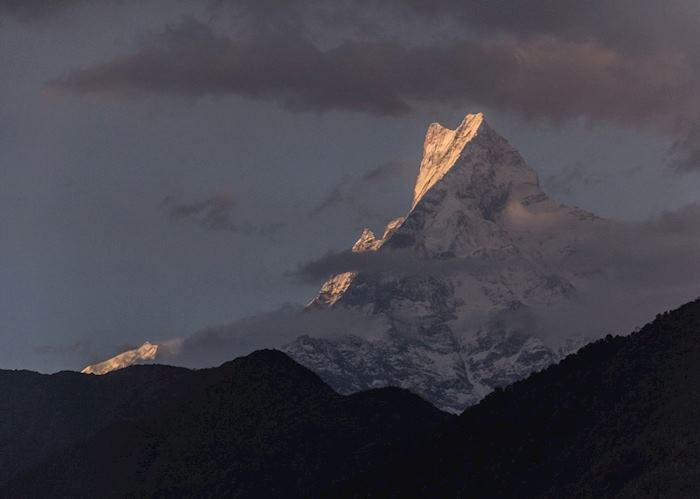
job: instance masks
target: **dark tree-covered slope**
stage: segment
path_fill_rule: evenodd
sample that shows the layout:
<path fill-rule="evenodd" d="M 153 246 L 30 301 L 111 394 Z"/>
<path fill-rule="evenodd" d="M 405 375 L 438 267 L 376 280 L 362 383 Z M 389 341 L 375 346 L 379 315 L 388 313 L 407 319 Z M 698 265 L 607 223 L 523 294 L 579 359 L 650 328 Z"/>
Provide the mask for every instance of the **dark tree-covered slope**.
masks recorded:
<path fill-rule="evenodd" d="M 422 440 L 450 417 L 416 396 L 399 389 L 389 388 L 347 396 L 338 395 L 311 372 L 278 351 L 261 351 L 206 371 L 207 384 L 185 401 L 139 421 L 124 421 L 110 425 L 80 444 L 21 474 L 2 491 L 6 497 L 164 497 L 187 496 L 210 497 L 290 497 L 322 494 L 334 488 L 347 489 L 353 481 L 368 472 L 385 465 L 389 459 L 415 450 Z"/>
<path fill-rule="evenodd" d="M 488 397 L 478 405 L 469 409 L 422 453 L 397 463 L 391 471 L 383 469 L 377 481 L 355 491 L 361 495 L 366 492 L 408 497 L 418 492 L 428 493 L 432 496 L 492 498 L 617 497 L 700 497 L 700 301 L 694 301 L 674 311 L 659 315 L 655 321 L 628 337 L 608 337 L 584 348 L 564 361 Z M 382 489 L 387 476 L 393 476 L 391 487 Z"/>
<path fill-rule="evenodd" d="M 456 418 L 445 415 L 417 397 L 398 389 L 383 389 L 345 397 L 335 393 L 315 375 L 278 351 L 261 351 L 211 370 L 183 372 L 193 388 L 184 395 L 171 394 L 171 400 L 142 418 L 118 418 L 86 440 L 54 454 L 19 475 L 0 490 L 0 497 L 439 497 L 510 498 L 700 497 L 700 301 L 695 301 L 664 315 L 628 337 L 608 337 L 588 346 L 564 361 L 494 394 Z M 180 384 L 174 382 L 172 393 L 181 393 Z"/>
<path fill-rule="evenodd" d="M 139 419 L 176 401 L 178 397 L 190 391 L 194 380 L 189 370 L 164 366 L 136 366 L 101 377 L 84 375 L 74 372 L 61 372 L 50 376 L 27 371 L 0 371 L 0 484 L 10 478 L 20 470 L 38 462 L 52 453 L 95 433 L 100 428 L 115 421 Z"/>

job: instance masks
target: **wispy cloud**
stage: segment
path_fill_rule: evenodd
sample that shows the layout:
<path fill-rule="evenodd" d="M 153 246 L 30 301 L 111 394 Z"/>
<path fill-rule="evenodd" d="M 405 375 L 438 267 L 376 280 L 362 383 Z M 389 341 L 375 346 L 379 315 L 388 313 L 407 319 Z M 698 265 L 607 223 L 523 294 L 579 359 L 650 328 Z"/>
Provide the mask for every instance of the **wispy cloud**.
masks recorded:
<path fill-rule="evenodd" d="M 347 206 L 364 207 L 368 201 L 366 192 L 381 184 L 415 176 L 415 171 L 403 162 L 397 161 L 387 161 L 372 169 L 355 179 L 344 178 L 333 187 L 330 192 L 317 203 L 308 213 L 313 217 L 323 214 L 339 206 Z"/>
<path fill-rule="evenodd" d="M 527 321 L 528 329 L 545 340 L 560 345 L 568 338 L 627 333 L 651 319 L 655 313 L 678 305 L 700 295 L 700 268 L 696 262 L 700 249 L 700 206 L 692 205 L 642 223 L 620 223 L 602 224 L 585 235 L 566 256 L 550 254 L 540 267 L 567 276 L 576 275 L 576 291 L 566 300 L 551 306 L 522 307 L 511 320 L 517 320 L 520 327 Z M 342 307 L 309 311 L 299 306 L 288 305 L 222 326 L 207 328 L 187 337 L 169 342 L 158 360 L 196 366 L 211 365 L 262 347 L 279 347 L 304 334 L 319 337 L 333 337 L 350 334 L 370 339 L 379 337 L 388 327 L 381 316 L 368 315 L 358 310 Z M 418 258 L 407 251 L 391 250 L 365 253 L 331 252 L 298 268 L 292 277 L 314 283 L 336 273 L 354 270 L 364 272 L 367 280 L 391 273 L 402 279 L 430 279 L 437 277 L 484 274 L 496 276 L 504 270 L 511 271 L 524 262 L 516 256 L 500 258 L 491 257 L 457 258 L 433 261 Z M 456 334 L 477 328 L 490 318 L 488 313 L 475 312 L 451 324 Z"/>
<path fill-rule="evenodd" d="M 226 192 L 222 192 L 210 196 L 203 200 L 187 202 L 183 201 L 178 197 L 173 195 L 166 196 L 160 203 L 160 207 L 164 212 L 169 220 L 176 222 L 191 222 L 199 225 L 208 231 L 238 233 L 250 236 L 271 236 L 283 227 L 284 223 L 278 223 L 263 225 L 254 225 L 237 222 L 235 218 L 236 212 L 236 203 L 231 194 Z"/>
<path fill-rule="evenodd" d="M 168 196 L 162 200 L 160 204 L 161 208 L 165 211 L 169 219 L 176 222 L 189 220 L 193 220 L 205 228 L 212 231 L 223 231 L 238 232 L 243 231 L 241 227 L 233 221 L 233 214 L 236 204 L 231 195 L 227 193 L 219 193 L 201 201 L 187 202 L 183 202 L 172 196 Z"/>
<path fill-rule="evenodd" d="M 225 325 L 205 328 L 187 337 L 166 342 L 159 350 L 158 362 L 175 362 L 182 365 L 201 366 L 208 366 L 227 361 L 260 348 L 278 348 L 292 341 L 302 335 L 308 335 L 329 338 L 361 332 L 366 338 L 378 334 L 383 328 L 381 320 L 352 310 L 318 310 L 310 313 L 301 306 L 287 304 L 270 311 L 250 316 Z"/>

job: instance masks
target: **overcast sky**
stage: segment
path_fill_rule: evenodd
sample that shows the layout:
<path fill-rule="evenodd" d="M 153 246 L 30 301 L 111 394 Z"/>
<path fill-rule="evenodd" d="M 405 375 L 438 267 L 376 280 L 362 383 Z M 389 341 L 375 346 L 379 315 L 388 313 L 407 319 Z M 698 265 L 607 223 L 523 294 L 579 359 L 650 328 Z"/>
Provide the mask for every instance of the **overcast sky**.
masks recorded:
<path fill-rule="evenodd" d="M 560 0 L 505 0 L 496 2 L 445 0 L 202 0 L 180 1 L 0 0 L 0 368 L 75 369 L 127 346 L 179 337 L 256 313 L 310 300 L 320 283 L 301 282 L 292 275 L 299 266 L 328 252 L 349 247 L 365 225 L 376 230 L 409 208 L 425 130 L 434 120 L 455 127 L 466 113 L 484 111 L 488 122 L 524 154 L 550 195 L 603 216 L 638 221 L 698 201 L 700 190 L 700 38 L 696 36 L 700 7 L 696 0 Z"/>

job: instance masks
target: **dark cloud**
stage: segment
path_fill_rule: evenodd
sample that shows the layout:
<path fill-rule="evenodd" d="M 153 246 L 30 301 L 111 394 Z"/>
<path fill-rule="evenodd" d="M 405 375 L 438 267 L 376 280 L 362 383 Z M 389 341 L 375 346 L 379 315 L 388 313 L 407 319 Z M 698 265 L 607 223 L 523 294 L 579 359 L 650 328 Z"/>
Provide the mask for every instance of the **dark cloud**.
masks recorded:
<path fill-rule="evenodd" d="M 513 36 L 462 40 L 446 44 L 410 45 L 387 41 L 345 41 L 331 48 L 321 48 L 298 35 L 237 40 L 215 32 L 204 24 L 191 20 L 168 29 L 152 43 L 136 53 L 100 65 L 70 72 L 65 78 L 50 83 L 52 89 L 81 94 L 109 94 L 126 96 L 165 94 L 195 98 L 230 94 L 276 102 L 289 109 L 308 111 L 346 110 L 393 116 L 407 113 L 424 104 L 482 105 L 528 117 L 559 121 L 581 117 L 638 127 L 643 125 L 669 134 L 687 116 L 700 115 L 700 77 L 684 53 L 660 47 L 645 53 L 626 52 L 593 40 L 569 41 L 547 36 L 521 38 Z M 678 144 L 688 150 L 688 142 Z"/>
<path fill-rule="evenodd" d="M 274 39 L 266 38 L 253 41 L 238 41 L 215 33 L 207 26 L 194 21 L 188 21 L 165 32 L 153 46 L 146 47 L 132 56 L 117 59 L 109 63 L 70 73 L 65 79 L 51 83 L 51 88 L 79 93 L 103 93 L 125 95 L 160 93 L 191 97 L 234 94 L 257 99 L 273 100 L 290 109 L 321 111 L 336 109 L 350 109 L 379 114 L 400 114 L 410 110 L 410 106 L 402 97 L 390 90 L 388 81 L 382 84 L 382 69 L 387 59 L 403 58 L 394 46 L 348 46 L 324 51 L 302 38 L 291 39 L 284 36 Z"/>
<path fill-rule="evenodd" d="M 548 34 L 567 39 L 594 39 L 643 51 L 654 45 L 674 43 L 680 40 L 690 41 L 699 12 L 697 3 L 692 0 L 670 0 L 662 4 L 654 0 L 588 0 L 583 2 L 578 0 L 510 0 L 495 2 L 487 2 L 479 0 L 411 0 L 404 2 L 398 0 L 388 3 L 410 9 L 422 16 L 457 18 L 460 22 L 480 30 L 489 32 L 514 33 L 523 35 Z"/>
<path fill-rule="evenodd" d="M 411 261 L 415 258 L 408 252 L 389 252 L 385 251 L 379 252 L 355 252 L 348 250 L 346 251 L 329 251 L 319 258 L 308 262 L 300 266 L 291 276 L 303 282 L 317 283 L 325 280 L 334 275 L 346 272 L 372 272 L 372 273 L 397 271 L 422 268 L 415 265 L 411 266 Z"/>
<path fill-rule="evenodd" d="M 700 41 L 696 35 L 700 6 L 692 0 L 672 0 L 663 3 L 650 0 L 594 0 L 588 1 L 515 0 L 491 2 L 480 0 L 363 0 L 303 1 L 201 0 L 201 4 L 232 14 L 236 30 L 216 33 L 210 26 L 191 19 L 168 29 L 133 54 L 72 72 L 49 85 L 54 89 L 81 94 L 145 95 L 162 94 L 193 98 L 232 95 L 275 102 L 288 109 L 317 112 L 343 110 L 393 116 L 411 112 L 421 105 L 483 106 L 528 117 L 559 121 L 582 117 L 630 127 L 646 127 L 670 137 L 679 137 L 671 159 L 679 171 L 698 167 L 697 134 L 689 132 L 700 117 L 700 73 L 695 62 L 700 56 Z M 49 2 L 29 2 L 41 6 Z"/>
<path fill-rule="evenodd" d="M 693 35 L 698 13 L 697 3 L 693 0 L 668 0 L 662 4 L 655 0 L 588 0 L 584 2 L 576 0 L 506 0 L 495 2 L 476 0 L 299 0 L 292 2 L 285 0 L 200 0 L 194 3 L 232 12 L 256 29 L 268 27 L 279 30 L 280 25 L 302 29 L 311 29 L 310 23 L 327 22 L 330 28 L 346 25 L 365 28 L 374 24 L 390 24 L 398 16 L 405 21 L 412 17 L 425 21 L 440 19 L 451 19 L 463 26 L 482 31 L 497 31 L 522 34 L 538 34 L 547 33 L 570 38 L 597 38 L 608 41 L 626 41 L 631 45 L 661 37 L 672 40 Z M 0 0 L 0 12 L 29 17 L 51 14 L 80 4 L 127 3 L 128 0 L 6 0 Z M 677 28 L 671 32 L 667 31 L 670 25 Z"/>
<path fill-rule="evenodd" d="M 134 54 L 94 67 L 71 72 L 67 77 L 50 85 L 56 89 L 79 93 L 107 93 L 121 95 L 160 93 L 192 97 L 232 94 L 275 101 L 291 109 L 318 111 L 337 109 L 363 111 L 380 115 L 395 115 L 408 112 L 421 102 L 472 102 L 529 116 L 559 119 L 581 116 L 597 119 L 644 123 L 654 116 L 687 107 L 694 94 L 692 69 L 678 53 L 623 54 L 594 41 L 566 42 L 553 38 L 517 39 L 513 38 L 466 40 L 444 45 L 405 46 L 394 42 L 348 41 L 328 49 L 322 49 L 302 38 L 279 37 L 250 40 L 236 40 L 214 32 L 207 25 L 191 20 L 168 30 L 153 43 Z"/>

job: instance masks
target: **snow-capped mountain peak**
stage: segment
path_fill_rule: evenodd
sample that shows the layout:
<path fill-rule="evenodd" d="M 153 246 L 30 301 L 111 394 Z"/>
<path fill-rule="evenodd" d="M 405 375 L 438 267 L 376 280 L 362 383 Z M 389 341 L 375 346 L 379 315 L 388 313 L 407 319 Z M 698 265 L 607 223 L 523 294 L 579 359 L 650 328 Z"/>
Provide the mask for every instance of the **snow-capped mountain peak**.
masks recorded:
<path fill-rule="evenodd" d="M 412 265 L 387 267 L 385 272 L 353 270 L 340 273 L 327 280 L 310 308 L 349 308 L 379 319 L 387 325 L 383 337 L 363 338 L 363 331 L 348 330 L 346 337 L 329 339 L 303 336 L 285 348 L 292 357 L 314 370 L 343 393 L 393 384 L 414 390 L 442 408 L 458 412 L 494 389 L 542 368 L 570 349 L 571 343 L 548 345 L 541 338 L 532 313 L 567 301 L 576 292 L 571 277 L 548 270 L 544 256 L 563 254 L 570 250 L 570 242 L 601 220 L 585 212 L 552 201 L 540 188 L 536 172 L 530 168 L 515 148 L 488 125 L 483 114 L 469 114 L 455 130 L 433 123 L 427 130 L 411 208 L 407 215 L 389 223 L 381 239 L 366 229 L 353 247 L 353 252 L 383 252 L 383 261 L 391 262 L 393 255 L 413 255 Z M 430 268 L 450 268 L 448 273 L 431 274 Z"/>
<path fill-rule="evenodd" d="M 378 249 L 383 241 L 382 239 L 377 239 L 374 233 L 369 229 L 365 228 L 361 234 L 360 237 L 353 246 L 352 249 L 353 252 L 374 251 Z"/>

